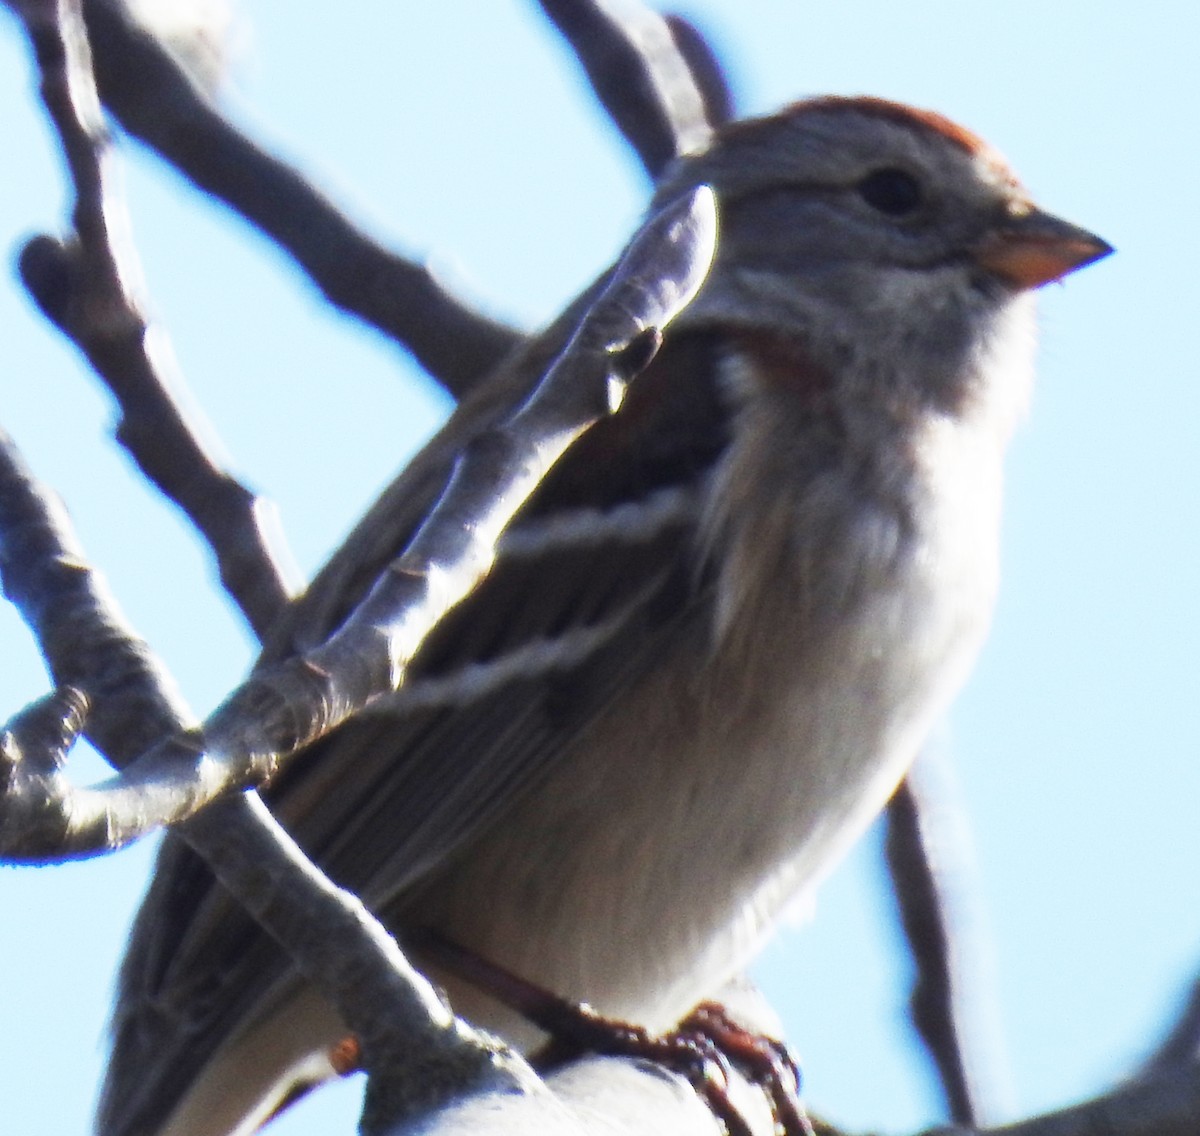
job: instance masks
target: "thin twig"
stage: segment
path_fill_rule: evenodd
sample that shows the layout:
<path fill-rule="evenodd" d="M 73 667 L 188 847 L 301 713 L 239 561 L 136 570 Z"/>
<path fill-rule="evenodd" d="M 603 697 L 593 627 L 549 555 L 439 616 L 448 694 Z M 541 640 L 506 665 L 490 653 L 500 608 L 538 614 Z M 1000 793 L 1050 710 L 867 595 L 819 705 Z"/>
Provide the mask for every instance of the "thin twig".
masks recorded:
<path fill-rule="evenodd" d="M 21 763 L 39 775 L 52 776 L 61 771 L 69 752 L 82 732 L 88 709 L 88 700 L 83 691 L 67 686 L 56 690 L 31 704 L 13 716 L 0 732 L 0 740 L 8 770 Z"/>
<path fill-rule="evenodd" d="M 31 794 L 38 800 L 50 794 L 42 783 L 59 777 L 69 752 L 83 730 L 88 704 L 86 694 L 74 688 L 67 687 L 52 692 L 14 715 L 0 730 L 0 844 L 19 838 L 21 830 L 30 826 L 30 808 L 20 799 Z"/>
<path fill-rule="evenodd" d="M 225 203 L 288 252 L 332 304 L 370 324 L 407 348 L 432 377 L 458 397 L 468 390 L 523 338 L 518 332 L 475 311 L 444 289 L 427 269 L 383 248 L 358 228 L 294 168 L 264 151 L 223 117 L 170 53 L 131 16 L 123 0 L 85 0 L 84 9 L 95 58 L 97 80 L 102 100 L 127 132 L 143 141 L 200 189 Z"/>
<path fill-rule="evenodd" d="M 9 600 L 17 607 L 35 635 L 57 688 L 81 690 L 88 703 L 87 734 L 97 748 L 118 769 L 160 741 L 165 732 L 192 725 L 195 721 L 164 667 L 148 646 L 125 622 L 104 580 L 88 566 L 60 503 L 38 484 L 20 458 L 10 438 L 0 430 L 0 581 Z"/>
<path fill-rule="evenodd" d="M 901 923 L 916 971 L 909 1003 L 910 1017 L 937 1071 L 950 1118 L 959 1125 L 979 1124 L 980 1108 L 964 1051 L 960 1027 L 961 978 L 957 964 L 955 934 L 944 874 L 938 861 L 945 851 L 939 847 L 930 807 L 918 775 L 911 773 L 896 791 L 886 810 L 885 853 Z"/>
<path fill-rule="evenodd" d="M 696 25 L 679 15 L 668 13 L 663 17 L 700 93 L 708 123 L 715 129 L 737 118 L 736 104 L 725 68 L 712 45 Z"/>
<path fill-rule="evenodd" d="M 706 97 L 664 18 L 638 4 L 617 0 L 539 0 L 540 6 L 569 43 L 583 67 L 599 101 L 638 156 L 651 179 L 656 179 L 675 157 L 703 147 L 711 137 L 711 125 L 706 115 Z"/>
<path fill-rule="evenodd" d="M 260 637 L 278 616 L 289 598 L 282 563 L 291 562 L 286 552 L 276 555 L 271 544 L 280 542 L 269 507 L 220 467 L 170 391 L 182 381 L 172 374 L 163 331 L 147 326 L 130 284 L 140 276 L 123 204 L 107 178 L 108 140 L 99 110 L 86 37 L 77 11 L 65 30 L 53 16 L 54 4 L 41 2 L 19 5 L 41 73 L 41 94 L 65 156 L 75 194 L 72 238 L 61 242 L 45 235 L 28 242 L 19 261 L 22 280 L 45 315 L 84 353 L 117 400 L 122 415 L 115 434 L 150 481 L 184 510 L 214 550 L 222 582 Z"/>

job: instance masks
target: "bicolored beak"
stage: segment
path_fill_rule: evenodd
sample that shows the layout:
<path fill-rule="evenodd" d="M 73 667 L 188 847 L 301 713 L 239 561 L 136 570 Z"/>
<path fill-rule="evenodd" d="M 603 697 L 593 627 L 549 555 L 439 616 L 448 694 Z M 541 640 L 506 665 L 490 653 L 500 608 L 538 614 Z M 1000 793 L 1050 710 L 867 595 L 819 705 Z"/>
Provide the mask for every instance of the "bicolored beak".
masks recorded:
<path fill-rule="evenodd" d="M 1020 212 L 1015 212 L 990 233 L 974 250 L 975 261 L 1017 289 L 1032 289 L 1055 281 L 1114 252 L 1110 245 L 1092 233 L 1033 207 Z"/>

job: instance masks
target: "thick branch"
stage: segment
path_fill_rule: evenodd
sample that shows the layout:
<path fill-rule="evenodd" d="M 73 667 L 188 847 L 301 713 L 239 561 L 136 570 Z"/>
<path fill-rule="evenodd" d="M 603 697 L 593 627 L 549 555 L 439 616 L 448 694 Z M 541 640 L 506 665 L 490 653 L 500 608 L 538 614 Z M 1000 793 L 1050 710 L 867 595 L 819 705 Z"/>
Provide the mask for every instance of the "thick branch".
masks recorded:
<path fill-rule="evenodd" d="M 167 50 L 132 17 L 122 0 L 85 0 L 84 10 L 93 47 L 100 95 L 125 130 L 153 149 L 201 189 L 225 203 L 287 251 L 331 303 L 367 322 L 409 349 L 426 370 L 456 396 L 470 388 L 522 339 L 519 333 L 476 312 L 445 290 L 426 268 L 385 250 L 358 229 L 296 170 L 260 148 L 221 115 Z"/>
<path fill-rule="evenodd" d="M 583 67 L 599 101 L 639 157 L 650 177 L 655 180 L 675 157 L 703 147 L 711 136 L 705 93 L 689 65 L 689 55 L 696 45 L 690 39 L 682 52 L 671 27 L 662 17 L 640 5 L 611 0 L 538 0 L 543 10 L 569 43 Z"/>

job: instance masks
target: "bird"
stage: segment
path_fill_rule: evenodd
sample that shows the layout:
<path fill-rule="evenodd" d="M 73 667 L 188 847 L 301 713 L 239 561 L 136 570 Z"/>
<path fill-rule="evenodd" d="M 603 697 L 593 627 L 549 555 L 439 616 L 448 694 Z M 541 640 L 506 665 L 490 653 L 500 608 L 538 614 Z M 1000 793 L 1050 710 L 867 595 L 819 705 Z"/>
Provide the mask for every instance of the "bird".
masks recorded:
<path fill-rule="evenodd" d="M 889 797 L 964 681 L 988 629 L 995 596 L 1005 448 L 1027 405 L 1034 367 L 1036 290 L 1112 252 L 1101 238 L 1038 207 L 994 148 L 940 114 L 870 97 L 821 96 L 721 128 L 703 150 L 680 157 L 660 177 L 651 212 L 702 183 L 713 188 L 720 218 L 712 271 L 619 408 L 569 447 L 501 537 L 491 573 L 433 632 L 411 666 L 408 683 L 297 756 L 264 792 L 283 824 L 336 882 L 357 892 L 441 984 L 458 1012 L 527 1048 L 534 1031 L 420 950 L 427 931 L 552 993 L 654 1031 L 667 1030 L 741 972 L 788 908 L 811 895 Z M 331 1075 L 330 1051 L 347 1029 L 177 836 L 167 835 L 122 965 L 96 1130 L 102 1136 L 209 1136 L 252 1131 L 301 1088 Z M 569 338 L 597 284 L 479 384 L 378 501 L 266 642 L 265 663 L 317 645 L 341 622 L 431 509 L 465 443 L 519 405 Z"/>

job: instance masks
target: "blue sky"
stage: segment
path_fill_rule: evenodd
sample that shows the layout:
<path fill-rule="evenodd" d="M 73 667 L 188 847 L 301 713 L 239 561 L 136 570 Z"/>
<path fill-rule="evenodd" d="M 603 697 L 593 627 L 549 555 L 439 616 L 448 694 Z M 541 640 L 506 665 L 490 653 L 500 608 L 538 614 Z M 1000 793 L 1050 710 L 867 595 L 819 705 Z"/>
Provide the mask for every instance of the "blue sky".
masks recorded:
<path fill-rule="evenodd" d="M 1045 206 L 1107 237 L 1119 254 L 1044 294 L 1039 391 L 1011 454 L 1001 599 L 989 647 L 939 738 L 970 820 L 971 902 L 991 979 L 987 1074 L 1001 1118 L 1053 1107 L 1106 1087 L 1145 1051 L 1200 962 L 1200 742 L 1198 450 L 1200 387 L 1195 374 L 1198 149 L 1191 143 L 1200 102 L 1193 80 L 1200 11 L 1193 4 L 1035 3 L 716 0 L 678 5 L 708 31 L 730 66 L 742 109 L 755 113 L 810 92 L 873 93 L 939 109 L 996 143 Z M 361 0 L 319 20 L 297 6 L 241 0 L 242 44 L 227 101 L 236 118 L 310 173 L 369 230 L 420 257 L 499 315 L 535 327 L 609 261 L 636 222 L 647 192 L 637 167 L 596 109 L 570 57 L 528 0 L 445 0 L 434 6 Z M 447 407 L 393 346 L 325 308 L 276 251 L 142 153 L 125 147 L 124 176 L 153 310 L 169 331 L 193 398 L 204 408 L 235 472 L 277 503 L 302 572 L 310 574 Z M 253 652 L 186 523 L 140 484 L 109 436 L 112 408 L 78 361 L 9 282 L 0 287 L 0 421 L 69 506 L 91 558 L 108 576 L 133 622 L 163 656 L 196 711 L 209 710 L 248 667 Z M 111 975 L 150 861 L 149 843 L 104 860 L 50 869 L 0 869 L 0 1091 L 8 1129 L 31 1134 L 85 1132 L 99 1070 Z M 889 911 L 880 893 L 877 840 L 871 836 L 821 893 L 813 921 L 782 933 L 757 970 L 804 1060 L 812 1102 L 845 1124 L 902 1132 L 936 1119 L 927 1074 L 909 1044 Z M 9 260 L 25 234 L 61 228 L 64 197 L 54 149 L 33 102 L 24 49 L 9 19 L 0 28 L 0 149 L 10 160 L 0 187 L 0 242 Z M 18 618 L 0 610 L 0 716 L 46 690 L 36 650 Z M 325 1093 L 278 1124 L 279 1136 L 353 1129 L 356 1085 Z"/>

